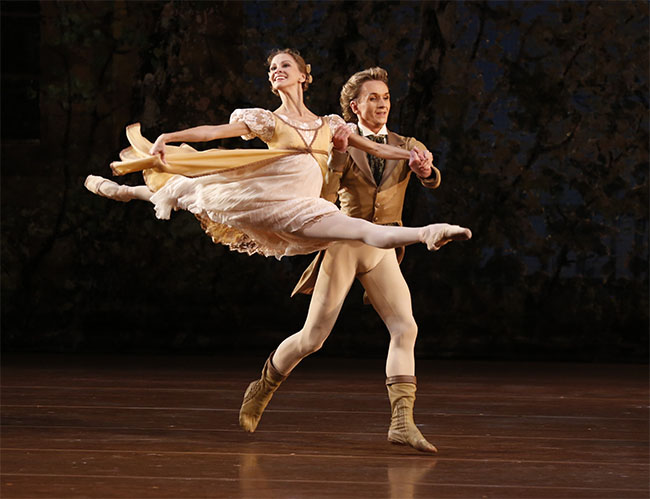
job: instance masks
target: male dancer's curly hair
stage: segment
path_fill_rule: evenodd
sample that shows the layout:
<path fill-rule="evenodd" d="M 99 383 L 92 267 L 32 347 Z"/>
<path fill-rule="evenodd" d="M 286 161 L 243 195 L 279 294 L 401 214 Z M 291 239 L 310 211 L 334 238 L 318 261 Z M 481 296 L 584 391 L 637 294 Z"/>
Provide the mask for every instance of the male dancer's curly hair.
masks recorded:
<path fill-rule="evenodd" d="M 297 63 L 299 71 L 306 75 L 306 80 L 302 84 L 303 92 L 306 91 L 313 80 L 311 73 L 311 65 L 306 63 L 304 59 L 300 54 L 299 51 L 291 48 L 286 48 L 284 49 L 275 49 L 271 51 L 267 58 L 267 67 L 270 66 L 274 57 L 279 54 L 285 53 L 291 56 Z M 278 91 L 272 88 L 272 92 L 276 95 L 280 95 Z"/>
<path fill-rule="evenodd" d="M 387 71 L 379 67 L 373 67 L 356 73 L 349 78 L 342 88 L 340 96 L 340 104 L 342 111 L 343 117 L 346 122 L 358 122 L 357 117 L 350 107 L 350 103 L 357 98 L 361 88 L 365 82 L 374 80 L 381 81 L 388 85 L 388 75 Z"/>

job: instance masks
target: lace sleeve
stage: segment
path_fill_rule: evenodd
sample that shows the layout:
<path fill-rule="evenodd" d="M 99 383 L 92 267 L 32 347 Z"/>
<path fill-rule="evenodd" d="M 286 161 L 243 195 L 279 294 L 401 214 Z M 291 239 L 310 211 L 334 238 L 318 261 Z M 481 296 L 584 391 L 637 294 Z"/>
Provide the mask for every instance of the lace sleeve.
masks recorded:
<path fill-rule="evenodd" d="M 271 141 L 275 127 L 275 121 L 273 115 L 270 111 L 259 108 L 251 108 L 247 109 L 237 109 L 231 114 L 230 123 L 241 122 L 247 125 L 252 133 L 242 136 L 243 139 L 248 140 L 258 137 L 265 142 Z"/>
<path fill-rule="evenodd" d="M 339 115 L 333 114 L 332 115 L 328 115 L 324 117 L 328 124 L 330 128 L 332 134 L 341 126 L 348 126 L 353 132 L 358 133 L 356 124 L 352 123 L 346 123 Z"/>

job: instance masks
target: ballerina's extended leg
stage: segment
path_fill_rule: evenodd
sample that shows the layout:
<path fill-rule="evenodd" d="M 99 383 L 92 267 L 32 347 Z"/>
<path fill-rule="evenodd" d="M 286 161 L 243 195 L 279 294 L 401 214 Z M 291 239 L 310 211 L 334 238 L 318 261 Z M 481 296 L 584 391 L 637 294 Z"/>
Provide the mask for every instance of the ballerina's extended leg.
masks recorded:
<path fill-rule="evenodd" d="M 100 176 L 89 175 L 84 182 L 84 186 L 91 192 L 100 196 L 118 201 L 125 202 L 135 199 L 150 201 L 152 193 L 147 186 L 133 186 L 121 185 Z"/>
<path fill-rule="evenodd" d="M 404 246 L 416 243 L 425 243 L 429 250 L 437 250 L 444 245 L 452 241 L 459 241 L 471 239 L 472 235 L 470 230 L 461 226 L 442 223 L 413 228 L 409 227 L 387 226 L 377 225 L 362 219 L 349 217 L 341 213 L 335 213 L 301 229 L 298 233 L 304 237 L 329 240 L 353 240 L 360 241 L 368 245 L 386 249 Z"/>

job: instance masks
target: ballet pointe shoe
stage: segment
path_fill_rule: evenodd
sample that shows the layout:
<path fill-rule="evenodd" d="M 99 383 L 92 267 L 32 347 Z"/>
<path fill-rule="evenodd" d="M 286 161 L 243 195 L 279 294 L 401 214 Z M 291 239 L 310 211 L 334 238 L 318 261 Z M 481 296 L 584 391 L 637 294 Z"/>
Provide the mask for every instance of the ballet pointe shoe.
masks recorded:
<path fill-rule="evenodd" d="M 420 240 L 427 245 L 427 248 L 431 251 L 436 251 L 446 244 L 452 241 L 461 241 L 470 239 L 472 236 L 470 229 L 455 225 L 443 223 L 434 224 L 423 227 L 420 232 Z"/>
<path fill-rule="evenodd" d="M 272 357 L 274 352 L 272 352 L 264 365 L 260 379 L 250 383 L 245 392 L 239 415 L 239 423 L 242 429 L 251 433 L 255 431 L 263 413 L 274 393 L 280 385 L 287 377 L 287 375 L 283 375 L 276 370 L 272 363 Z"/>
<path fill-rule="evenodd" d="M 416 384 L 416 380 L 415 376 L 393 376 L 386 379 L 386 383 L 391 407 L 391 421 L 388 433 L 388 441 L 395 444 L 408 445 L 419 451 L 427 453 L 437 453 L 436 447 L 429 443 L 416 426 L 413 417 L 413 409 L 415 400 Z"/>
<path fill-rule="evenodd" d="M 84 182 L 84 186 L 91 192 L 100 196 L 122 202 L 129 202 L 132 198 L 127 187 L 128 186 L 123 186 L 101 176 L 89 175 Z"/>

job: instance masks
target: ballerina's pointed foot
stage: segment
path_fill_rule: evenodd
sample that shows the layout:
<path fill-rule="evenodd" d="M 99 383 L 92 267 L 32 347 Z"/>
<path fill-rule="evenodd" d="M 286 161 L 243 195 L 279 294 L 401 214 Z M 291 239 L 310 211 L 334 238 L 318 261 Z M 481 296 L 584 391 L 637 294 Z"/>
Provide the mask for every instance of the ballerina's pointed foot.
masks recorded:
<path fill-rule="evenodd" d="M 469 240 L 472 236 L 470 229 L 456 225 L 452 225 L 444 223 L 434 224 L 423 227 L 421 235 L 422 242 L 427 243 L 427 248 L 431 251 L 436 251 L 446 244 L 453 241 L 460 241 Z"/>
<path fill-rule="evenodd" d="M 134 198 L 129 191 L 128 186 L 124 186 L 105 178 L 101 177 L 102 176 L 89 175 L 84 182 L 84 186 L 91 192 L 100 196 L 123 202 L 127 202 Z"/>

